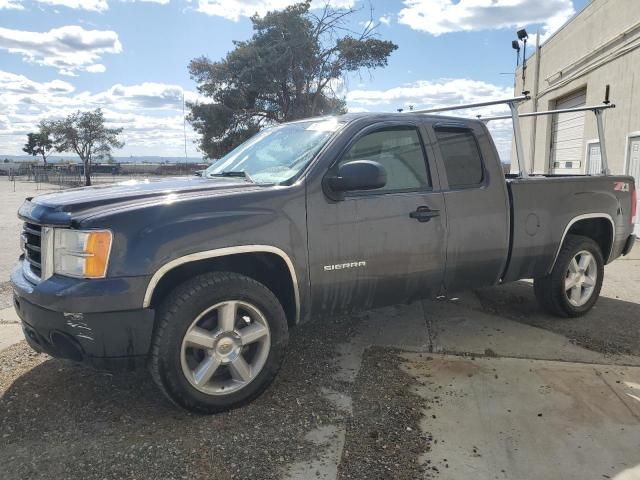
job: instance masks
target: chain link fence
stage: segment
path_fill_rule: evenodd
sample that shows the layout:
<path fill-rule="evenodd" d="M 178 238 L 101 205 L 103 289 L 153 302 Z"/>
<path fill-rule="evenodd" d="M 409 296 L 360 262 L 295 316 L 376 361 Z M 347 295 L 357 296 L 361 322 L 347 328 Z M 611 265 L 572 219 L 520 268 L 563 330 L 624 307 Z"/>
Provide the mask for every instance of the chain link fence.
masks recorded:
<path fill-rule="evenodd" d="M 205 163 L 163 163 L 161 164 L 96 164 L 91 166 L 91 178 L 92 184 L 102 184 L 115 183 L 127 180 L 167 176 L 178 176 L 193 175 L 209 166 Z M 14 164 L 1 169 L 0 173 L 7 175 L 9 181 L 15 182 L 20 181 L 57 186 L 61 188 L 69 188 L 81 186 L 85 184 L 84 170 L 83 165 L 77 164 L 54 165 Z"/>

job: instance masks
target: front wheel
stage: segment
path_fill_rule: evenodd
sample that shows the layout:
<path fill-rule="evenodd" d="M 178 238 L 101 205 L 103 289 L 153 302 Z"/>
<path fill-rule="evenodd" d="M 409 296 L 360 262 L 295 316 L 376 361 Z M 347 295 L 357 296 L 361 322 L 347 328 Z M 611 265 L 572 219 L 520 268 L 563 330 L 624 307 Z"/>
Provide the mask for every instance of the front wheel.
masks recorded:
<path fill-rule="evenodd" d="M 281 304 L 269 289 L 253 279 L 235 273 L 215 272 L 198 276 L 177 287 L 162 304 L 158 310 L 157 325 L 151 352 L 150 369 L 155 382 L 172 402 L 189 410 L 202 413 L 213 413 L 237 407 L 254 399 L 270 384 L 282 363 L 288 339 L 287 321 Z"/>
<path fill-rule="evenodd" d="M 604 275 L 604 261 L 600 248 L 596 242 L 587 237 L 576 235 L 568 235 L 562 247 L 551 274 L 534 280 L 534 292 L 541 306 L 550 313 L 562 317 L 576 317 L 586 314 L 593 306 L 599 297 Z"/>

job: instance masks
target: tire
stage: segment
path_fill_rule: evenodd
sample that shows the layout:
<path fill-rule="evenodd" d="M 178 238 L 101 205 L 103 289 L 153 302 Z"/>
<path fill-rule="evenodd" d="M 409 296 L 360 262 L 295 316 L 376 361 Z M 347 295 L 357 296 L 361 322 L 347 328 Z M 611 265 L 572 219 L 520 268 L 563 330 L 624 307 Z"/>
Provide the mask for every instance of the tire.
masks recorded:
<path fill-rule="evenodd" d="M 544 310 L 559 317 L 578 317 L 587 313 L 596 303 L 600 293 L 604 275 L 604 261 L 600 247 L 595 241 L 587 237 L 576 235 L 568 235 L 560 251 L 552 272 L 546 276 L 534 279 L 534 291 L 538 301 Z M 588 263 L 586 269 L 582 268 Z"/>
<path fill-rule="evenodd" d="M 172 403 L 193 412 L 211 414 L 239 407 L 255 399 L 269 386 L 282 364 L 288 340 L 288 326 L 284 310 L 275 295 L 264 285 L 246 276 L 224 272 L 213 272 L 197 276 L 178 286 L 163 302 L 157 311 L 156 326 L 152 343 L 149 366 L 153 379 Z"/>

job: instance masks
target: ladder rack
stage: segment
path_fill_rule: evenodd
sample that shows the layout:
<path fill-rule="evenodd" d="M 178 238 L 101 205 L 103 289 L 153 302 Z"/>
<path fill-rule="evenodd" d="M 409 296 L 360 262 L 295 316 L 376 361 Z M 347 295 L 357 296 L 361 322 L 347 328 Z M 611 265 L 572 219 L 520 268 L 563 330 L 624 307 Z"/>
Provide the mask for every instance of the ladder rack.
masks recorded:
<path fill-rule="evenodd" d="M 504 115 L 487 117 L 477 116 L 478 119 L 486 123 L 490 121 L 499 120 L 511 119 L 513 124 L 514 138 L 520 177 L 527 178 L 529 174 L 526 168 L 525 163 L 520 126 L 520 117 L 533 117 L 565 113 L 588 111 L 592 111 L 596 117 L 601 156 L 602 167 L 601 174 L 606 175 L 610 173 L 608 166 L 605 142 L 603 119 L 603 112 L 607 109 L 615 108 L 615 104 L 609 103 L 609 87 L 607 84 L 605 98 L 602 104 L 582 107 L 534 112 L 519 114 L 517 108 L 520 103 L 527 101 L 531 99 L 527 91 L 520 96 L 506 99 L 466 104 L 455 105 L 428 109 L 412 110 L 406 113 L 416 113 L 427 114 L 497 105 L 506 104 L 510 109 L 510 115 Z"/>
<path fill-rule="evenodd" d="M 475 103 L 447 106 L 428 109 L 414 110 L 409 111 L 408 113 L 433 113 L 465 109 L 483 107 L 488 106 L 522 102 L 531 99 L 527 94 L 521 96 L 512 98 Z"/>

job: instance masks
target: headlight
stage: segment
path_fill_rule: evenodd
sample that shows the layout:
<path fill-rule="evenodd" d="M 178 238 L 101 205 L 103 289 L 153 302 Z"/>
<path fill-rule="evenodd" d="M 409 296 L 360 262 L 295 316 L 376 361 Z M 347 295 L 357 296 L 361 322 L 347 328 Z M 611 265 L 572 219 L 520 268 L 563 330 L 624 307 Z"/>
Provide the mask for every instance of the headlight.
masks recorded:
<path fill-rule="evenodd" d="M 106 276 L 110 251 L 112 242 L 112 233 L 107 230 L 97 230 L 85 231 L 62 229 L 56 229 L 54 235 L 54 273 L 68 276 L 86 278 L 101 278 Z"/>

